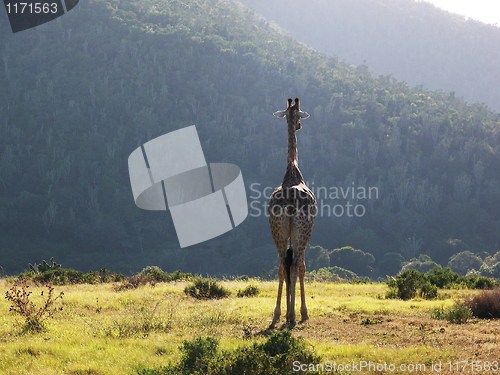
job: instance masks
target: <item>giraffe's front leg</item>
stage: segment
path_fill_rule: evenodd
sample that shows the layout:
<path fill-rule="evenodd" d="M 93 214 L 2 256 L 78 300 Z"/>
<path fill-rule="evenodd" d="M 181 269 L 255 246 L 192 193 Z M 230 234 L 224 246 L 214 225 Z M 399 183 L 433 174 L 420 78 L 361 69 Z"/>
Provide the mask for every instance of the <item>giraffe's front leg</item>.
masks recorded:
<path fill-rule="evenodd" d="M 274 310 L 273 319 L 271 325 L 272 326 L 273 326 L 279 321 L 281 314 L 281 301 L 284 278 L 284 263 L 280 258 L 280 263 L 278 271 L 278 278 L 279 280 L 277 297 L 276 306 Z"/>
<path fill-rule="evenodd" d="M 299 265 L 299 280 L 300 284 L 301 302 L 301 321 L 303 322 L 309 320 L 308 311 L 306 304 L 305 292 L 305 288 L 304 281 L 306 268 L 305 261 L 304 259 Z"/>

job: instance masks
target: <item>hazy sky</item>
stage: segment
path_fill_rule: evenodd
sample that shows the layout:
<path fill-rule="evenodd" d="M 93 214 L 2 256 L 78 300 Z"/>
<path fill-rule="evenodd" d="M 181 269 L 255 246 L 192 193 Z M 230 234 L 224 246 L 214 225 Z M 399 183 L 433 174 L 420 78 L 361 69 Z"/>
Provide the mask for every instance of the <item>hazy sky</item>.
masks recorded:
<path fill-rule="evenodd" d="M 438 7 L 446 10 L 450 12 L 460 14 L 480 21 L 486 23 L 500 25 L 500 0 L 423 0 L 433 4 Z"/>

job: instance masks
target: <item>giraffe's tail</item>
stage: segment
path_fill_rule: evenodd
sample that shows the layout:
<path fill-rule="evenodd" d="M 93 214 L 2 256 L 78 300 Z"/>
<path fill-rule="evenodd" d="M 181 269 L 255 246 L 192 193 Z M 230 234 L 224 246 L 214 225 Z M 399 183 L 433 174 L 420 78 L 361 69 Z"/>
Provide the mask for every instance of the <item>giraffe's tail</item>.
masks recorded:
<path fill-rule="evenodd" d="M 285 262 L 285 272 L 288 285 L 290 285 L 291 281 L 290 274 L 290 270 L 293 260 L 293 249 L 290 247 L 289 247 L 286 253 Z"/>

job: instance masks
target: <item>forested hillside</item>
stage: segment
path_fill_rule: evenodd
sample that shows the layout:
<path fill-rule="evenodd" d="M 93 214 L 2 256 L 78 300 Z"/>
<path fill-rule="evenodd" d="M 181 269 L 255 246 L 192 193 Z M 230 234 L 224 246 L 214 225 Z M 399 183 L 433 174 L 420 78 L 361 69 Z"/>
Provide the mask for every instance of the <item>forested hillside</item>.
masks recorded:
<path fill-rule="evenodd" d="M 354 68 L 316 52 L 277 32 L 242 6 L 227 0 L 168 1 L 88 0 L 60 19 L 18 34 L 11 34 L 4 12 L 0 12 L 0 252 L 0 272 L 15 273 L 31 262 L 53 257 L 65 266 L 84 270 L 105 267 L 129 273 L 149 264 L 203 274 L 267 274 L 274 269 L 277 257 L 265 217 L 253 210 L 267 199 L 257 197 L 256 191 L 279 184 L 286 169 L 286 125 L 272 118 L 272 112 L 285 107 L 287 97 L 301 97 L 303 109 L 311 114 L 298 134 L 300 167 L 310 185 L 320 188 L 377 187 L 377 197 L 324 197 L 325 205 L 363 204 L 366 212 L 360 217 L 323 215 L 317 218 L 311 243 L 329 249 L 349 245 L 374 255 L 373 275 L 384 274 L 383 255 L 395 251 L 407 260 L 422 253 L 442 263 L 459 250 L 494 253 L 500 245 L 499 116 L 482 106 L 469 106 L 452 95 L 415 90 L 389 77 L 374 79 L 364 67 Z M 126 162 L 131 151 L 149 139 L 196 123 L 207 161 L 236 163 L 241 168 L 249 198 L 251 217 L 231 232 L 213 240 L 180 250 L 169 213 L 143 211 L 134 206 Z M 316 265 L 329 265 L 328 255 L 320 252 Z"/>
<path fill-rule="evenodd" d="M 423 1 L 407 0 L 286 0 L 267 1 L 263 0 L 240 0 L 279 25 L 297 39 L 319 50 L 357 65 L 365 64 L 376 74 L 391 75 L 412 85 L 422 85 L 427 89 L 450 91 L 472 103 L 482 102 L 499 112 L 500 105 L 500 27 L 485 24 L 449 13 Z"/>

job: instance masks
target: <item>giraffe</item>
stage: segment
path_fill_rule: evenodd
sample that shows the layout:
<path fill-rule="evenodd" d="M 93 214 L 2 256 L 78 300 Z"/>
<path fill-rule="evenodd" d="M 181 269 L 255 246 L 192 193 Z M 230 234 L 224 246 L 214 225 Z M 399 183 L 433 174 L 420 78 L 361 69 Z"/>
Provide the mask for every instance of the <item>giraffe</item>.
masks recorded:
<path fill-rule="evenodd" d="M 275 325 L 279 320 L 281 313 L 281 301 L 283 281 L 286 285 L 286 321 L 289 326 L 294 326 L 296 322 L 295 305 L 295 298 L 297 275 L 299 279 L 301 299 L 301 322 L 309 319 L 305 296 L 304 278 L 306 269 L 305 260 L 305 249 L 310 238 L 314 220 L 317 210 L 316 199 L 312 191 L 306 186 L 303 176 L 298 167 L 296 131 L 301 129 L 300 120 L 309 117 L 309 114 L 300 110 L 300 101 L 297 97 L 292 106 L 292 99 L 288 99 L 288 105 L 286 110 L 278 111 L 273 114 L 276 118 L 286 118 L 288 129 L 288 149 L 287 170 L 280 186 L 275 189 L 271 196 L 268 209 L 270 226 L 273 239 L 276 245 L 280 260 L 278 272 L 279 281 L 276 305 L 271 326 Z"/>

